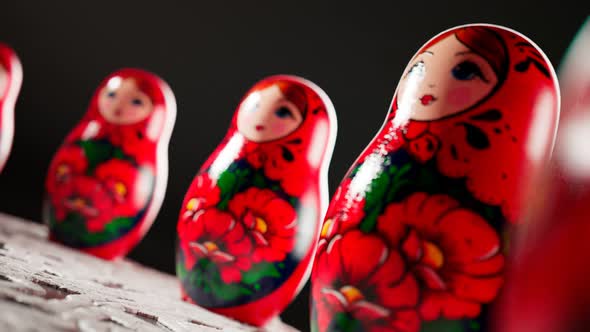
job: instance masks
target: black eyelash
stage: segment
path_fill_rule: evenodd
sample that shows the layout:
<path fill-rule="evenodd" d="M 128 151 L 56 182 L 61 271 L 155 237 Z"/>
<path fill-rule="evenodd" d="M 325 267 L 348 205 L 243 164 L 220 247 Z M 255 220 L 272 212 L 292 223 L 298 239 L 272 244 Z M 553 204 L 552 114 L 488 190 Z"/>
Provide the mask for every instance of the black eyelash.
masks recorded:
<path fill-rule="evenodd" d="M 489 80 L 485 77 L 483 73 L 479 68 L 478 66 L 478 71 L 476 72 L 476 76 L 477 76 L 483 81 L 486 83 L 489 83 Z"/>
<path fill-rule="evenodd" d="M 412 72 L 419 66 L 421 65 L 424 66 L 424 62 L 421 60 L 417 62 L 409 69 L 407 74 L 406 75 L 406 76 Z"/>
<path fill-rule="evenodd" d="M 288 117 L 294 119 L 294 117 L 293 113 L 289 109 L 285 107 L 281 107 L 275 111 L 275 113 L 278 117 L 283 118 Z"/>
<path fill-rule="evenodd" d="M 473 74 L 475 77 L 479 77 L 484 83 L 489 83 L 489 81 L 484 75 L 479 66 L 475 63 L 469 60 L 465 60 L 456 65 L 452 70 L 453 76 L 460 80 L 471 79 L 469 78 L 463 78 L 463 76 L 466 72 L 465 71 L 466 69 L 468 74 Z"/>

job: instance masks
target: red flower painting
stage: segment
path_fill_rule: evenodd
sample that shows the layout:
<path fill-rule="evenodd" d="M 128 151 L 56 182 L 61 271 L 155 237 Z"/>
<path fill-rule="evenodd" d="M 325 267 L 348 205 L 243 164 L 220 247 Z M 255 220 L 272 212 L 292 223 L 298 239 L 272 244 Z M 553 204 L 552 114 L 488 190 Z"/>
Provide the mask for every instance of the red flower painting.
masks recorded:
<path fill-rule="evenodd" d="M 222 280 L 226 283 L 238 282 L 241 278 L 241 271 L 248 270 L 251 266 L 251 258 L 254 245 L 251 238 L 242 224 L 234 219 L 231 214 L 214 209 L 207 209 L 198 214 L 197 218 L 179 224 L 180 246 L 183 252 L 185 266 L 189 271 L 202 258 L 209 258 L 219 269 Z"/>
<path fill-rule="evenodd" d="M 299 197 L 309 185 L 308 181 L 311 177 L 305 167 L 303 156 L 299 152 L 289 145 L 273 144 L 265 145 L 253 144 L 246 144 L 245 153 L 246 160 L 256 169 L 262 169 L 267 177 L 272 180 L 276 180 L 280 182 L 283 189 L 289 195 Z"/>
<path fill-rule="evenodd" d="M 378 219 L 377 229 L 392 247 L 398 247 L 405 260 L 409 263 L 408 268 L 419 282 L 421 290 L 420 314 L 423 320 L 434 320 L 440 318 L 455 319 L 476 317 L 480 312 L 482 304 L 488 303 L 495 299 L 503 282 L 504 257 L 500 250 L 500 241 L 496 232 L 483 218 L 471 211 L 460 206 L 458 202 L 446 195 L 429 195 L 425 193 L 414 193 L 401 203 L 391 203 Z"/>
<path fill-rule="evenodd" d="M 366 234 L 356 230 L 352 230 L 342 235 L 335 236 L 318 256 L 314 272 L 314 281 L 312 290 L 317 312 L 317 323 L 320 331 L 326 331 L 332 322 L 332 318 L 339 314 L 344 314 L 361 323 L 364 331 L 374 332 L 381 331 L 414 332 L 419 331 L 420 321 L 416 308 L 419 300 L 419 286 L 413 274 L 409 272 L 408 267 L 399 252 L 390 248 L 383 238 L 375 234 Z"/>
<path fill-rule="evenodd" d="M 112 159 L 96 167 L 95 176 L 106 188 L 110 194 L 114 202 L 114 209 L 113 213 L 119 216 L 133 216 L 146 205 L 151 192 L 152 180 L 147 173 L 143 173 L 127 161 L 116 159 Z"/>
<path fill-rule="evenodd" d="M 313 294 L 317 312 L 317 321 L 320 331 L 325 331 L 335 315 L 344 313 L 362 324 L 365 331 L 419 331 L 420 321 L 430 321 L 442 318 L 447 319 L 473 318 L 480 314 L 481 305 L 495 300 L 503 281 L 504 257 L 500 250 L 500 243 L 497 233 L 483 218 L 471 211 L 460 206 L 458 202 L 446 195 L 430 195 L 416 192 L 403 201 L 389 204 L 378 218 L 375 232 L 364 233 L 354 228 L 332 237 L 319 251 L 314 272 Z"/>
<path fill-rule="evenodd" d="M 326 216 L 320 235 L 321 242 L 320 245 L 326 244 L 329 239 L 337 233 L 341 233 L 345 230 L 357 226 L 365 214 L 363 209 L 365 205 L 365 201 L 361 194 L 352 192 L 350 187 L 352 179 L 348 178 L 341 183 L 333 197 L 327 211 Z"/>
<path fill-rule="evenodd" d="M 439 138 L 428 131 L 429 122 L 411 122 L 408 126 L 403 136 L 406 139 L 408 152 L 421 162 L 426 162 L 433 158 L 440 148 L 440 142 Z"/>
<path fill-rule="evenodd" d="M 197 176 L 193 181 L 187 192 L 187 198 L 185 199 L 185 203 L 181 212 L 181 223 L 189 221 L 191 219 L 196 219 L 198 216 L 198 212 L 206 208 L 214 207 L 220 201 L 220 190 L 206 173 Z"/>
<path fill-rule="evenodd" d="M 153 143 L 147 140 L 143 123 L 138 124 L 123 126 L 115 124 L 106 123 L 103 127 L 100 136 L 106 138 L 115 146 L 121 148 L 123 153 L 132 157 L 139 162 L 149 161 L 153 156 L 152 152 L 154 148 Z"/>
<path fill-rule="evenodd" d="M 57 222 L 61 222 L 69 213 L 75 213 L 84 217 L 86 228 L 91 232 L 98 232 L 103 231 L 106 224 L 111 221 L 113 209 L 112 200 L 109 194 L 101 184 L 100 182 L 93 178 L 85 176 L 78 176 L 75 180 L 68 183 L 58 195 L 53 195 L 53 205 Z"/>
<path fill-rule="evenodd" d="M 249 234 L 253 239 L 256 246 L 253 253 L 252 260 L 257 263 L 262 261 L 271 262 L 283 261 L 286 257 L 287 253 L 291 252 L 294 246 L 297 216 L 295 211 L 291 205 L 286 201 L 277 196 L 274 192 L 268 189 L 261 189 L 252 187 L 241 193 L 236 194 L 229 203 L 228 210 L 233 214 L 236 219 L 241 221 Z"/>
<path fill-rule="evenodd" d="M 65 184 L 75 176 L 84 173 L 87 168 L 87 159 L 85 158 L 83 150 L 79 147 L 74 145 L 70 145 L 58 150 L 58 151 L 53 161 L 50 166 L 47 179 L 46 186 L 49 194 L 53 195 L 56 191 L 63 190 Z"/>

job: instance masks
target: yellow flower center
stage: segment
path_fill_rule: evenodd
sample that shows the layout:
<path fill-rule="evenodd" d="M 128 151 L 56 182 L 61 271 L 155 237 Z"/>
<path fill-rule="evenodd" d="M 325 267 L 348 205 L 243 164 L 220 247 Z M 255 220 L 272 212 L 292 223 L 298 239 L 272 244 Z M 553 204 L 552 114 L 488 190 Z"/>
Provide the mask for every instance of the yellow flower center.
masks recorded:
<path fill-rule="evenodd" d="M 268 228 L 268 226 L 264 219 L 257 217 L 256 219 L 255 228 L 257 231 L 263 234 L 267 232 Z"/>
<path fill-rule="evenodd" d="M 198 205 L 199 201 L 197 198 L 192 198 L 187 202 L 186 209 L 191 211 L 195 211 L 199 204 Z"/>
<path fill-rule="evenodd" d="M 69 173 L 69 169 L 68 165 L 64 164 L 62 164 L 58 166 L 56 172 L 58 177 L 61 177 Z"/>
<path fill-rule="evenodd" d="M 425 241 L 423 245 L 424 253 L 423 258 L 423 262 L 432 267 L 437 269 L 443 266 L 444 262 L 444 256 L 440 248 L 436 245 L 430 242 Z"/>
<path fill-rule="evenodd" d="M 218 250 L 219 249 L 217 245 L 214 242 L 208 241 L 203 244 L 203 245 L 208 251 L 209 252 L 213 252 Z"/>
<path fill-rule="evenodd" d="M 79 209 L 84 208 L 86 205 L 86 201 L 84 199 L 80 198 L 76 198 L 71 201 L 71 202 L 74 208 Z"/>
<path fill-rule="evenodd" d="M 117 195 L 121 196 L 125 196 L 127 192 L 126 186 L 122 183 L 120 182 L 116 182 L 114 186 L 114 189 Z"/>
<path fill-rule="evenodd" d="M 320 236 L 321 238 L 325 238 L 330 230 L 334 222 L 334 220 L 332 219 L 327 219 L 324 223 L 321 230 Z"/>
<path fill-rule="evenodd" d="M 361 291 L 357 288 L 353 286 L 348 285 L 341 288 L 340 287 L 340 292 L 345 298 L 349 304 L 365 299 Z"/>

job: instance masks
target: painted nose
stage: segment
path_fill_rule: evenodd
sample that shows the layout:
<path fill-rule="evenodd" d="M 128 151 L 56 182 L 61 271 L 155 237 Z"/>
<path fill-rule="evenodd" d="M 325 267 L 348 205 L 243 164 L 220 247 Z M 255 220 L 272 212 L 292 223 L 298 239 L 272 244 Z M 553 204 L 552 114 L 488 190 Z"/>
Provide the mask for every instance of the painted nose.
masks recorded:
<path fill-rule="evenodd" d="M 112 109 L 115 116 L 121 116 L 123 113 L 123 106 L 121 101 L 117 99 L 112 104 Z"/>
<path fill-rule="evenodd" d="M 431 84 L 428 84 L 429 89 L 430 88 L 433 88 L 437 85 L 433 83 L 429 83 Z"/>

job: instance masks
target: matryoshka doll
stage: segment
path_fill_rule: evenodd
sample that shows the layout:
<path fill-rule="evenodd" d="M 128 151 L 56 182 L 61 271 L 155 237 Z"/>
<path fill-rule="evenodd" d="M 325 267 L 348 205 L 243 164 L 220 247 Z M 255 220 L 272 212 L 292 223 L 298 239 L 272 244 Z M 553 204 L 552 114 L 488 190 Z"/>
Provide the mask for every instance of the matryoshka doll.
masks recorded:
<path fill-rule="evenodd" d="M 457 27 L 443 32 L 426 43 L 413 58 L 402 76 L 383 127 L 357 160 L 342 182 L 330 204 L 322 229 L 312 277 L 312 331 L 480 331 L 491 305 L 502 289 L 511 230 L 522 218 L 529 185 L 546 164 L 554 140 L 559 104 L 559 90 L 552 66 L 540 49 L 521 34 L 498 26 L 478 24 Z"/>
<path fill-rule="evenodd" d="M 2 170 L 9 156 L 12 145 L 14 133 L 14 107 L 21 87 L 22 79 L 22 69 L 21 64 L 16 54 L 11 48 L 0 42 L 0 171 Z"/>
<path fill-rule="evenodd" d="M 321 223 L 327 204 L 327 169 L 331 158 L 336 132 L 335 114 L 330 100 L 321 89 L 309 81 L 293 76 L 273 76 L 255 84 L 240 103 L 225 138 L 201 168 L 186 193 L 178 221 L 177 274 L 180 280 L 184 300 L 195 303 L 210 310 L 250 324 L 261 326 L 282 312 L 300 290 L 309 276 L 312 258 L 315 253 Z"/>
<path fill-rule="evenodd" d="M 590 138 L 590 55 L 590 18 L 588 18 L 571 45 L 559 69 L 559 78 L 562 95 L 560 121 L 552 166 L 543 184 L 538 186 L 538 197 L 525 229 L 516 236 L 512 249 L 515 253 L 503 295 L 496 307 L 497 315 L 489 322 L 495 332 L 516 332 L 525 331 L 548 332 L 562 331 L 575 332 L 587 331 L 590 311 L 590 265 L 586 263 L 586 256 L 590 249 L 590 223 L 588 219 L 590 212 L 590 146 L 586 143 Z"/>
<path fill-rule="evenodd" d="M 108 76 L 101 84 L 93 96 L 86 114 L 67 137 L 51 161 L 45 185 L 44 220 L 49 226 L 51 239 L 66 245 L 106 259 L 112 259 L 126 255 L 143 237 L 155 219 L 164 197 L 168 174 L 168 145 L 175 119 L 176 107 L 173 93 L 165 82 L 153 74 L 139 69 L 122 69 Z"/>

